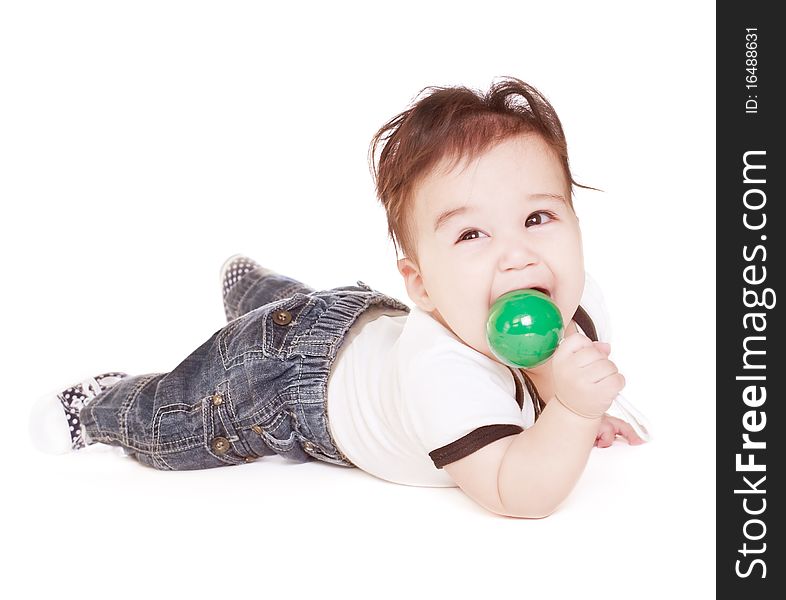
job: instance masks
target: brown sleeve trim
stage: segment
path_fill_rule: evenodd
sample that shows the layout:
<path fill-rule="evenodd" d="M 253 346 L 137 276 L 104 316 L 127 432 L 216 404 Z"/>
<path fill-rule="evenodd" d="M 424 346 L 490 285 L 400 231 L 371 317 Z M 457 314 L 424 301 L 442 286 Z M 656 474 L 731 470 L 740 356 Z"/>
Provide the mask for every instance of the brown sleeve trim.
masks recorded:
<path fill-rule="evenodd" d="M 573 318 L 573 319 L 579 326 L 586 335 L 589 338 L 593 341 L 598 341 L 596 329 L 592 320 L 587 312 L 580 306 L 578 306 Z"/>
<path fill-rule="evenodd" d="M 515 398 L 517 403 L 520 410 L 523 409 L 524 395 L 524 385 L 522 385 L 522 381 L 526 375 L 521 371 L 517 368 L 513 367 L 508 367 L 511 371 L 513 375 L 515 387 Z"/>
<path fill-rule="evenodd" d="M 438 469 L 469 455 L 481 448 L 501 438 L 520 433 L 524 428 L 513 424 L 493 424 L 480 427 L 446 446 L 436 449 L 428 454 Z"/>

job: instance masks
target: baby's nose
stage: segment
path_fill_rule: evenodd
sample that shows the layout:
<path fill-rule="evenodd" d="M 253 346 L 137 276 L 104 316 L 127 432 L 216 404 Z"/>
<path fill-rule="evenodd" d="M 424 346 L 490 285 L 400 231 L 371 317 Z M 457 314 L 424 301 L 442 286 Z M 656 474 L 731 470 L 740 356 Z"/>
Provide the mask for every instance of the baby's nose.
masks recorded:
<path fill-rule="evenodd" d="M 504 269 L 522 269 L 538 263 L 538 258 L 537 254 L 530 244 L 522 242 L 514 242 L 505 247 L 500 258 L 501 266 Z"/>

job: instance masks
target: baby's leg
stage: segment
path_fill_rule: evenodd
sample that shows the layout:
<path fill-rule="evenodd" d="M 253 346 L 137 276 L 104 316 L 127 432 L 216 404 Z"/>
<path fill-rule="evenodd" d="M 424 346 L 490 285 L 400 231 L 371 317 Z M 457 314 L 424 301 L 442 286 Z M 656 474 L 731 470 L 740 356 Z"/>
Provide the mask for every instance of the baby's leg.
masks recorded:
<path fill-rule="evenodd" d="M 124 451 L 146 465 L 163 470 L 191 470 L 241 464 L 273 453 L 253 427 L 262 412 L 278 401 L 276 391 L 266 384 L 250 385 L 249 379 L 276 379 L 289 365 L 279 360 L 265 358 L 260 333 L 267 314 L 254 312 L 245 320 L 237 319 L 216 332 L 168 373 L 153 373 L 125 377 L 88 403 L 79 413 L 87 444 L 98 442 L 122 447 Z"/>
<path fill-rule="evenodd" d="M 70 445 L 68 426 L 81 427 L 84 443 L 102 443 L 117 446 L 142 463 L 163 470 L 189 470 L 243 464 L 262 456 L 277 455 L 299 463 L 315 459 L 343 466 L 353 466 L 334 445 L 327 427 L 324 396 L 330 366 L 329 351 L 336 333 L 334 319 L 321 318 L 331 303 L 364 302 L 359 296 L 325 295 L 291 292 L 295 289 L 306 290 L 300 282 L 253 268 L 236 284 L 245 286 L 245 295 L 236 305 L 250 309 L 225 325 L 169 372 L 128 376 L 119 373 L 85 379 L 80 385 L 65 389 L 57 395 L 69 399 L 67 408 L 56 396 L 47 415 L 59 416 L 65 445 Z M 291 295 L 251 310 L 252 300 L 282 294 L 288 286 Z M 30 424 L 38 428 L 40 419 Z M 72 423 L 75 416 L 81 424 Z"/>
<path fill-rule="evenodd" d="M 306 332 L 316 331 L 313 338 L 329 340 L 330 329 L 317 329 L 317 323 L 325 325 L 329 321 L 321 318 L 330 300 L 310 295 L 293 295 L 276 304 L 269 304 L 241 315 L 227 324 L 168 373 L 154 373 L 126 377 L 85 405 L 79 414 L 88 444 L 98 442 L 119 446 L 142 463 L 163 470 L 189 470 L 241 464 L 262 456 L 278 455 L 298 463 L 315 459 L 343 466 L 353 466 L 332 444 L 325 417 L 324 390 L 328 376 L 329 360 L 326 354 L 327 345 L 310 343 Z M 345 300 L 336 296 L 332 302 Z"/>
<path fill-rule="evenodd" d="M 230 404 L 239 400 L 221 392 L 221 383 L 209 392 L 197 390 L 200 386 L 173 372 L 148 374 L 127 377 L 97 398 L 80 411 L 86 444 L 101 443 L 121 447 L 126 454 L 146 465 L 162 470 L 193 470 L 240 464 L 250 462 L 265 453 L 273 454 L 259 447 L 251 448 L 235 423 Z"/>
<path fill-rule="evenodd" d="M 297 293 L 307 294 L 316 290 L 299 281 L 263 267 L 248 257 L 237 255 L 227 260 L 222 269 L 221 278 L 224 294 L 224 304 L 227 320 L 231 321 L 239 316 L 266 304 L 289 297 Z"/>
<path fill-rule="evenodd" d="M 152 373 L 126 377 L 88 402 L 79 412 L 86 444 L 101 443 L 122 447 L 126 454 L 149 466 L 163 470 L 189 470 L 241 464 L 274 452 L 267 448 L 257 434 L 241 424 L 242 418 L 256 411 L 256 397 L 241 386 L 232 386 L 225 358 L 226 347 L 234 342 L 233 325 L 227 325 L 191 354 L 169 373 Z"/>

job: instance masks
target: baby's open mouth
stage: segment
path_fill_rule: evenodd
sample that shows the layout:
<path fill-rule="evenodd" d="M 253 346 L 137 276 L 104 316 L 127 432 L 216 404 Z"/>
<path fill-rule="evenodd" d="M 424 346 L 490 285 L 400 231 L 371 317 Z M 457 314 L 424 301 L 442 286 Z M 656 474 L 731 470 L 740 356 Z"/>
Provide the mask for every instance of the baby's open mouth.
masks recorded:
<path fill-rule="evenodd" d="M 548 298 L 553 300 L 552 296 L 549 290 L 543 287 L 535 286 L 524 288 L 519 288 L 516 290 L 511 290 L 511 292 L 505 292 L 510 294 L 512 291 L 531 290 L 535 290 L 542 293 L 548 297 Z M 498 300 L 506 294 L 503 294 L 496 299 Z"/>
<path fill-rule="evenodd" d="M 530 289 L 532 289 L 540 292 L 544 294 L 549 297 L 551 297 L 551 295 L 549 291 L 544 288 L 540 287 L 534 287 Z"/>

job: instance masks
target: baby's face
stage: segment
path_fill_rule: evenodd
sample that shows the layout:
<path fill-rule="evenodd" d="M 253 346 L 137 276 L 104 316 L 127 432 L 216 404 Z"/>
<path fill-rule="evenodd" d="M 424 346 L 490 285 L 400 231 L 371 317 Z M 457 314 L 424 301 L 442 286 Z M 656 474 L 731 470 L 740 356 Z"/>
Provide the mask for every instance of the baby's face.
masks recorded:
<path fill-rule="evenodd" d="M 510 290 L 535 287 L 545 289 L 559 308 L 566 325 L 570 323 L 581 298 L 584 284 L 583 249 L 578 219 L 568 203 L 569 186 L 559 160 L 539 136 L 530 134 L 507 139 L 477 158 L 464 169 L 464 160 L 448 173 L 444 172 L 445 160 L 416 189 L 413 209 L 420 265 L 407 258 L 399 260 L 399 269 L 404 277 L 409 296 L 418 307 L 428 312 L 466 344 L 494 360 L 485 338 L 485 326 L 490 308 L 498 297 Z M 467 206 L 464 211 L 450 216 L 445 212 Z"/>

